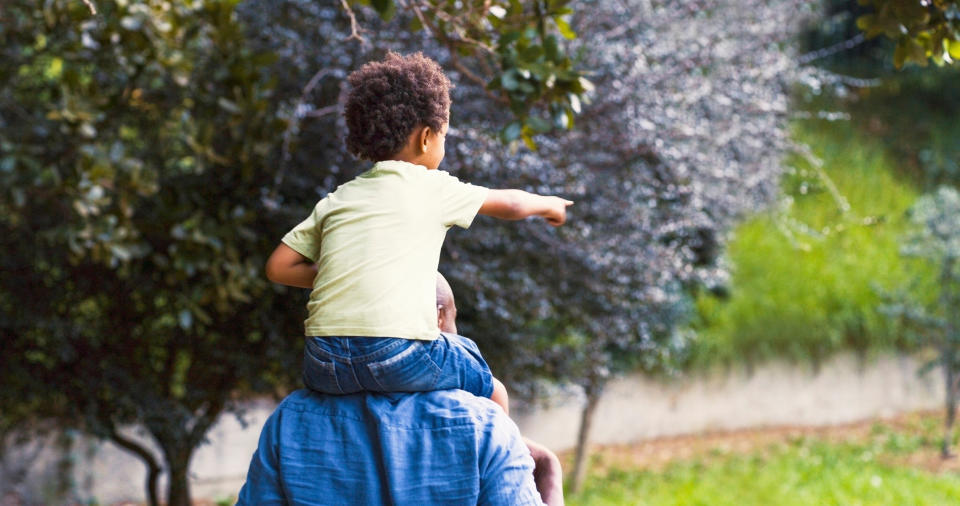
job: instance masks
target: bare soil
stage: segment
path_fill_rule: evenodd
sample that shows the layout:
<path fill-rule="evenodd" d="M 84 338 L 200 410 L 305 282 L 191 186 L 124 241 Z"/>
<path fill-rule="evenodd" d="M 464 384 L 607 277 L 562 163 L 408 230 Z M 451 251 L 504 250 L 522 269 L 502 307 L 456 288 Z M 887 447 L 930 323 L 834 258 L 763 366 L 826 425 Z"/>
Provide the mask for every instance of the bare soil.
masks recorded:
<path fill-rule="evenodd" d="M 942 412 L 930 411 L 907 414 L 879 420 L 874 419 L 839 425 L 818 427 L 782 426 L 659 438 L 626 445 L 597 445 L 591 447 L 591 472 L 603 474 L 610 469 L 624 469 L 659 470 L 676 461 L 707 460 L 733 455 L 754 454 L 770 451 L 801 438 L 837 443 L 846 442 L 867 442 L 880 426 L 891 431 L 909 433 L 919 431 L 930 433 L 931 425 L 937 429 L 931 436 L 939 442 Z M 888 459 L 891 465 L 915 467 L 936 473 L 960 470 L 960 458 L 941 459 L 938 445 L 925 445 L 917 451 Z M 573 469 L 574 451 L 560 453 L 564 470 Z"/>

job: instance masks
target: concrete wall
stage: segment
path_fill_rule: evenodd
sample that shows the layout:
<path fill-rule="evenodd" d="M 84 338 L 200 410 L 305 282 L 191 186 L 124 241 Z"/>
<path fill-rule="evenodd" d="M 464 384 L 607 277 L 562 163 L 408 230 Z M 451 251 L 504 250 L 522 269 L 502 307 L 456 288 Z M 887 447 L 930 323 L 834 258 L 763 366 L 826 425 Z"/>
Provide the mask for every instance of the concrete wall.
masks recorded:
<path fill-rule="evenodd" d="M 912 357 L 886 356 L 864 362 L 852 355 L 840 355 L 813 371 L 811 367 L 775 363 L 756 368 L 752 373 L 738 369 L 664 383 L 635 376 L 611 381 L 598 404 L 590 440 L 598 444 L 632 443 L 655 437 L 766 426 L 793 425 L 829 425 L 940 407 L 944 397 L 941 373 L 935 370 L 922 377 L 916 375 L 921 363 Z M 557 450 L 568 449 L 575 445 L 583 398 L 575 392 L 551 407 L 512 413 L 525 435 Z"/>
<path fill-rule="evenodd" d="M 911 357 L 887 356 L 865 362 L 846 354 L 830 361 L 814 372 L 810 367 L 768 363 L 750 373 L 737 369 L 667 383 L 651 381 L 638 376 L 619 379 L 610 383 L 598 406 L 591 441 L 601 444 L 631 443 L 661 436 L 774 425 L 828 425 L 939 407 L 944 394 L 940 375 L 935 371 L 923 377 L 916 376 L 920 363 Z M 67 451 L 53 439 L 32 441 L 25 445 L 11 448 L 0 459 L 0 505 L 15 495 L 37 504 L 97 501 L 102 504 L 143 500 L 145 469 L 138 460 L 113 445 L 73 435 Z M 231 415 L 223 418 L 209 434 L 210 443 L 197 450 L 191 465 L 193 496 L 216 500 L 234 497 L 242 484 L 249 460 L 257 444 L 260 428 L 275 406 L 268 401 L 250 403 L 245 430 Z M 582 400 L 577 392 L 559 392 L 548 401 L 551 407 L 513 410 L 513 415 L 524 434 L 558 451 L 571 448 L 575 442 Z M 57 467 L 72 469 L 65 483 L 59 483 Z M 67 491 L 66 496 L 58 496 L 58 489 Z"/>

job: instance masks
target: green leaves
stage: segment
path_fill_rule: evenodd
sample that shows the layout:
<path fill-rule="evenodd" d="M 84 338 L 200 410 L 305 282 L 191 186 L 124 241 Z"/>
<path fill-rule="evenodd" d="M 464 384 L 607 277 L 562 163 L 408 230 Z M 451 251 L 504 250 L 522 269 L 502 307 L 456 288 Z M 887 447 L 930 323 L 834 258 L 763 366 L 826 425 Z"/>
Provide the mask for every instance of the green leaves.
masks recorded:
<path fill-rule="evenodd" d="M 522 123 L 518 121 L 514 121 L 507 125 L 502 131 L 502 137 L 504 141 L 509 143 L 515 141 L 519 138 L 522 133 L 523 129 Z"/>
<path fill-rule="evenodd" d="M 553 119 L 560 116 L 558 109 L 570 113 L 561 115 L 566 118 L 581 113 L 580 105 L 587 92 L 581 85 L 582 73 L 574 68 L 572 59 L 566 54 L 557 34 L 568 40 L 576 38 L 576 34 L 565 19 L 570 10 L 564 6 L 568 2 L 537 2 L 533 18 L 524 26 L 517 26 L 500 37 L 497 51 L 502 72 L 499 81 L 492 81 L 488 88 L 495 91 L 502 90 L 520 126 L 520 137 L 529 148 L 535 149 L 533 136 L 548 132 L 558 126 L 569 128 L 574 124 L 571 120 L 547 121 L 541 116 L 548 111 Z M 517 125 L 510 124 L 501 131 L 501 137 L 509 143 L 517 140 Z"/>
<path fill-rule="evenodd" d="M 577 36 L 576 32 L 574 31 L 566 20 L 558 16 L 554 18 L 557 28 L 563 37 L 569 40 L 574 40 Z"/>
<path fill-rule="evenodd" d="M 908 63 L 924 66 L 930 61 L 938 65 L 952 63 L 960 54 L 960 3 L 956 0 L 942 0 L 926 2 L 891 0 L 861 0 L 861 4 L 874 6 L 874 13 L 861 16 L 857 21 L 857 26 L 870 38 L 883 35 L 895 41 L 896 45 L 893 57 L 895 67 L 901 68 Z"/>
<path fill-rule="evenodd" d="M 384 21 L 388 21 L 392 20 L 396 13 L 396 5 L 394 0 L 370 0 L 370 3 Z"/>
<path fill-rule="evenodd" d="M 950 57 L 954 59 L 960 59 L 960 40 L 944 40 L 944 43 Z"/>

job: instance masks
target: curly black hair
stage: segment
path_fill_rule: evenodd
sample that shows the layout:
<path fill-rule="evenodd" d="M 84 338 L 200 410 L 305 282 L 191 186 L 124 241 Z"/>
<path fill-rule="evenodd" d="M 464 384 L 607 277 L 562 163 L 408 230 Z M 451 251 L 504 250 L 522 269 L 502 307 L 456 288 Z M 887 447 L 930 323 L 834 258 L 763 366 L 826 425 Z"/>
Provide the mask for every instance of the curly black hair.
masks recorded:
<path fill-rule="evenodd" d="M 382 61 L 369 62 L 347 76 L 350 88 L 346 95 L 344 113 L 348 130 L 346 141 L 348 151 L 359 158 L 374 161 L 384 160 L 402 150 L 414 128 L 428 126 L 438 132 L 448 121 L 449 115 L 451 83 L 436 62 L 419 52 L 405 56 L 390 51 Z"/>

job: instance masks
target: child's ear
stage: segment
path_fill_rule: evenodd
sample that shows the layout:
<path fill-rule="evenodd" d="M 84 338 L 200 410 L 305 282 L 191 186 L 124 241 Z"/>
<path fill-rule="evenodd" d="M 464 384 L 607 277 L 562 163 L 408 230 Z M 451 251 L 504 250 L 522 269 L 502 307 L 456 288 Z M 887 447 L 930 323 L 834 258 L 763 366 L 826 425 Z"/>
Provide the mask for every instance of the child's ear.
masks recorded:
<path fill-rule="evenodd" d="M 432 133 L 432 129 L 428 126 L 424 126 L 419 130 L 419 134 L 417 135 L 418 143 L 418 147 L 421 153 L 426 153 L 429 145 L 429 137 Z"/>

